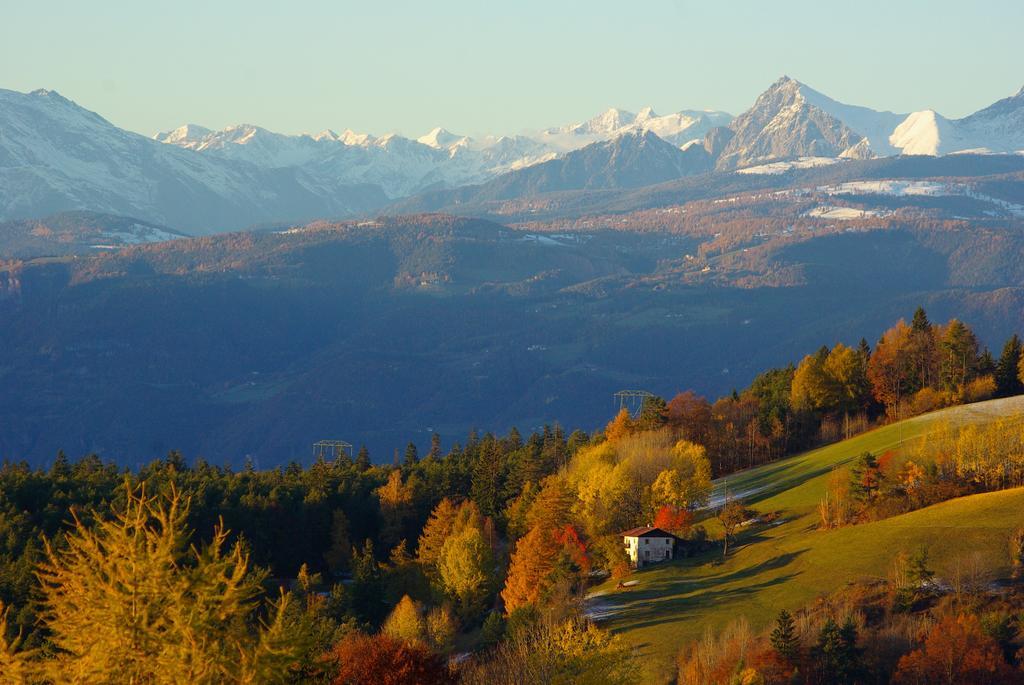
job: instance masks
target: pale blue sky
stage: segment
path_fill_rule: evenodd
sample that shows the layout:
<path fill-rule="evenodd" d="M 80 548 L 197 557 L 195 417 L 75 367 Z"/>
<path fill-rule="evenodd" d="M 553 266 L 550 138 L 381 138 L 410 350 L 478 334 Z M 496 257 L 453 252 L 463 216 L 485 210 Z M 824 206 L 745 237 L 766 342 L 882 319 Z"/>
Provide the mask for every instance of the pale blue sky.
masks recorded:
<path fill-rule="evenodd" d="M 634 110 L 649 104 L 660 112 L 707 107 L 739 113 L 778 76 L 786 73 L 839 100 L 898 112 L 932 108 L 950 117 L 961 116 L 1017 91 L 1024 83 L 1024 2 L 1013 0 L 776 1 L 652 0 L 643 3 L 546 1 L 404 2 L 181 0 L 157 3 L 144 0 L 11 0 L 4 4 L 0 26 L 0 87 L 24 91 L 42 87 L 54 89 L 121 126 L 149 135 L 188 122 L 217 128 L 243 121 L 290 133 L 325 129 L 419 134 L 438 124 L 460 133 L 505 133 L 580 120 L 612 105 Z"/>

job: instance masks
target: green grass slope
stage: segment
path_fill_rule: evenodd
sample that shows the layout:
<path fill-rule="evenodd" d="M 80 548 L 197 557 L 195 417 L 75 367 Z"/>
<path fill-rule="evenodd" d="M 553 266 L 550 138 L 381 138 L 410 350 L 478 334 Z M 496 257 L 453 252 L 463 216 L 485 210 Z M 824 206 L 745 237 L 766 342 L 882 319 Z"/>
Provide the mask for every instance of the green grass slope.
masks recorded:
<path fill-rule="evenodd" d="M 760 511 L 781 511 L 781 524 L 740 535 L 739 543 L 724 564 L 713 563 L 718 554 L 652 568 L 634 574 L 637 585 L 617 592 L 611 582 L 599 588 L 591 606 L 607 617 L 603 624 L 637 647 L 650 677 L 657 683 L 671 679 L 678 650 L 710 628 L 718 630 L 738 616 L 746 616 L 755 630 L 767 625 L 781 608 L 795 609 L 854 580 L 885 576 L 899 550 L 912 551 L 927 543 L 935 558 L 982 550 L 998 563 L 1006 563 L 1006 541 L 1011 530 L 1024 524 L 1024 488 L 960 498 L 882 521 L 828 531 L 817 530 L 818 507 L 833 467 L 849 463 L 865 449 L 879 454 L 925 432 L 939 421 L 975 422 L 1024 411 L 1024 396 L 949 409 L 888 426 L 835 444 L 729 477 L 727 487 Z M 715 496 L 719 497 L 727 484 L 717 483 Z"/>

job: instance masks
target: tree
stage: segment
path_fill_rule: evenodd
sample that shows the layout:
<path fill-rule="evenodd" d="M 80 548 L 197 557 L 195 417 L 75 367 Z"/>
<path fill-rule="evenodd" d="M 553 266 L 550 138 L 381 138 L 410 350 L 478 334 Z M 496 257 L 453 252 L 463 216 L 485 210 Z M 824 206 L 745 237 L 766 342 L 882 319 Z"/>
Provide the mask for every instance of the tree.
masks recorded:
<path fill-rule="evenodd" d="M 770 635 L 770 642 L 773 648 L 785 662 L 793 666 L 799 658 L 800 641 L 792 615 L 787 610 L 782 609 L 776 619 L 776 624 Z"/>
<path fill-rule="evenodd" d="M 1005 661 L 998 643 L 984 633 L 977 617 L 968 613 L 959 616 L 945 615 L 929 632 L 923 647 L 903 656 L 900 660 L 892 681 L 895 685 L 957 685 L 967 683 L 974 685 L 995 685 L 1017 681 L 1013 670 Z"/>
<path fill-rule="evenodd" d="M 348 519 L 343 510 L 337 509 L 333 512 L 330 535 L 330 546 L 324 554 L 324 559 L 333 575 L 340 575 L 349 568 L 352 549 Z"/>
<path fill-rule="evenodd" d="M 368 450 L 365 445 L 362 445 L 359 450 L 355 461 L 355 465 L 360 472 L 365 472 L 372 466 Z"/>
<path fill-rule="evenodd" d="M 403 466 L 407 469 L 414 467 L 419 462 L 418 451 L 416 445 L 410 441 L 406 447 L 403 460 Z"/>
<path fill-rule="evenodd" d="M 860 671 L 860 650 L 856 647 L 857 637 L 857 630 L 852 618 L 848 617 L 841 628 L 831 617 L 827 620 L 820 632 L 818 641 L 812 650 L 816 668 L 821 682 L 839 684 L 853 683 Z"/>
<path fill-rule="evenodd" d="M 637 430 L 646 431 L 655 430 L 665 425 L 667 418 L 667 404 L 663 398 L 656 396 L 650 396 L 644 398 L 640 414 L 636 422 L 635 426 Z"/>
<path fill-rule="evenodd" d="M 375 557 L 373 541 L 366 538 L 362 550 L 353 550 L 352 559 L 352 570 L 353 582 L 351 586 L 352 606 L 358 616 L 364 620 L 375 623 L 382 617 L 382 610 L 383 604 L 380 600 L 383 589 L 383 579 L 380 566 Z"/>
<path fill-rule="evenodd" d="M 548 577 L 554 567 L 553 552 L 554 544 L 548 531 L 540 526 L 536 526 L 517 542 L 511 559 L 504 589 L 500 592 L 505 605 L 506 613 L 510 614 L 517 609 L 526 605 L 535 604 L 547 588 Z"/>
<path fill-rule="evenodd" d="M 976 375 L 978 363 L 978 343 L 973 331 L 957 319 L 952 319 L 946 327 L 940 345 L 942 361 L 940 374 L 943 387 L 947 390 L 953 392 L 961 392 L 972 378 Z"/>
<path fill-rule="evenodd" d="M 455 534 L 447 540 L 442 548 L 438 564 L 441 582 L 445 590 L 458 604 L 460 614 L 467 619 L 475 617 L 483 608 L 483 603 L 489 591 L 491 574 L 493 570 L 492 552 L 480 529 L 474 526 L 467 526 L 460 532 Z"/>
<path fill-rule="evenodd" d="M 674 507 L 670 505 L 664 505 L 657 512 L 653 521 L 653 526 L 673 533 L 677 535 L 685 534 L 690 528 L 694 520 L 694 516 L 693 512 L 687 509 Z"/>
<path fill-rule="evenodd" d="M 622 408 L 611 422 L 605 427 L 605 439 L 610 443 L 615 443 L 636 430 L 634 424 L 631 418 L 629 412 L 626 408 Z"/>
<path fill-rule="evenodd" d="M 0 685 L 27 685 L 38 680 L 40 671 L 39 664 L 33 660 L 37 655 L 37 650 L 26 650 L 22 649 L 23 638 L 20 634 L 11 639 L 8 638 L 8 617 L 9 609 L 0 601 Z"/>
<path fill-rule="evenodd" d="M 454 642 L 458 629 L 458 622 L 452 610 L 447 603 L 442 606 L 433 608 L 426 614 L 426 631 L 430 645 L 434 651 L 443 654 L 451 652 L 454 647 Z"/>
<path fill-rule="evenodd" d="M 835 401 L 833 406 L 836 410 L 849 413 L 863 408 L 869 398 L 870 384 L 867 375 L 867 359 L 857 350 L 838 343 L 829 353 L 823 365 L 823 371 L 831 381 L 835 390 Z"/>
<path fill-rule="evenodd" d="M 112 518 L 102 518 L 92 527 L 77 518 L 63 548 L 46 547 L 47 559 L 38 572 L 44 599 L 43 619 L 57 654 L 45 663 L 47 679 L 54 683 L 105 682 L 114 673 L 123 682 L 172 683 L 243 683 L 283 681 L 301 651 L 303 637 L 287 630 L 283 618 L 289 602 L 286 595 L 271 607 L 268 622 L 252 631 L 246 624 L 260 604 L 262 574 L 253 571 L 240 542 L 224 552 L 229 532 L 217 525 L 210 543 L 198 549 L 188 547 L 189 535 L 185 527 L 189 503 L 174 493 L 165 501 L 147 495 L 144 486 L 134 489 L 126 484 L 124 502 L 115 506 Z"/>
<path fill-rule="evenodd" d="M 877 344 L 868 364 L 867 373 L 875 398 L 884 405 L 890 418 L 898 418 L 901 404 L 905 398 L 918 389 L 913 386 L 909 351 L 911 330 L 902 319 L 895 326 L 887 330 Z"/>
<path fill-rule="evenodd" d="M 383 633 L 393 638 L 414 644 L 424 644 L 426 636 L 426 625 L 423 617 L 422 606 L 413 600 L 408 595 L 404 595 L 394 608 L 386 620 L 382 628 Z"/>
<path fill-rule="evenodd" d="M 412 512 L 413 495 L 412 490 L 408 483 L 403 483 L 402 471 L 396 468 L 390 471 L 387 482 L 376 489 L 375 493 L 379 499 L 382 518 L 380 536 L 380 542 L 388 549 L 394 546 L 402 537 L 405 520 Z"/>
<path fill-rule="evenodd" d="M 930 322 L 923 308 L 918 306 L 913 316 L 907 340 L 906 352 L 908 359 L 910 373 L 908 391 L 916 392 L 923 388 L 935 386 L 938 378 L 940 362 L 935 328 Z"/>
<path fill-rule="evenodd" d="M 835 379 L 825 370 L 825 364 L 830 354 L 828 348 L 823 348 L 814 354 L 805 356 L 798 365 L 794 373 L 791 390 L 791 402 L 794 409 L 806 411 L 819 411 L 832 409 L 838 404 L 841 394 L 841 389 Z"/>
<path fill-rule="evenodd" d="M 730 541 L 739 525 L 750 518 L 752 513 L 743 505 L 742 500 L 727 500 L 724 505 L 717 513 L 717 517 L 723 528 L 723 558 L 727 556 Z"/>
<path fill-rule="evenodd" d="M 385 634 L 370 636 L 359 633 L 350 633 L 338 643 L 326 657 L 336 668 L 335 677 L 331 680 L 332 685 L 405 685 L 409 683 L 420 685 L 454 685 L 456 679 L 449 669 L 444 658 L 430 652 L 426 647 L 397 639 Z"/>
<path fill-rule="evenodd" d="M 929 568 L 929 551 L 927 547 L 923 545 L 910 557 L 907 570 L 910 582 L 917 588 L 925 587 L 933 581 L 935 574 L 933 570 Z"/>
<path fill-rule="evenodd" d="M 862 505 L 870 504 L 877 496 L 881 487 L 882 473 L 877 460 L 872 453 L 865 451 L 857 458 L 851 471 L 851 488 L 853 497 Z"/>
<path fill-rule="evenodd" d="M 1012 572 L 1012 579 L 1019 580 L 1024 569 L 1024 528 L 1017 528 L 1011 535 L 1009 542 L 1009 549 Z"/>
<path fill-rule="evenodd" d="M 998 396 L 1005 397 L 1024 393 L 1024 386 L 1019 376 L 1019 371 L 1022 355 L 1022 344 L 1020 339 L 1015 333 L 1005 344 L 996 366 L 994 374 Z"/>
<path fill-rule="evenodd" d="M 429 460 L 438 460 L 442 457 L 441 438 L 437 432 L 433 432 L 431 435 L 431 447 L 426 458 Z"/>
<path fill-rule="evenodd" d="M 430 515 L 422 530 L 417 547 L 417 559 L 424 566 L 424 571 L 430 578 L 435 579 L 439 578 L 437 566 L 443 546 L 452 533 L 457 513 L 457 508 L 450 499 L 446 497 L 439 502 Z"/>

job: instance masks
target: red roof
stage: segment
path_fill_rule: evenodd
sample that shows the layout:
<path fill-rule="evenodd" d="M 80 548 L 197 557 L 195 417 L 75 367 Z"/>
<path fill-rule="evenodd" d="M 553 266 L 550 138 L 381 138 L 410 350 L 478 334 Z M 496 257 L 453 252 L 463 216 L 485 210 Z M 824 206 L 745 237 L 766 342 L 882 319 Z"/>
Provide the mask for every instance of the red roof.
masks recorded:
<path fill-rule="evenodd" d="M 642 526 L 625 531 L 620 534 L 624 537 L 645 537 L 649 536 L 654 537 L 667 537 L 674 538 L 675 536 L 671 533 L 660 528 L 648 526 Z"/>

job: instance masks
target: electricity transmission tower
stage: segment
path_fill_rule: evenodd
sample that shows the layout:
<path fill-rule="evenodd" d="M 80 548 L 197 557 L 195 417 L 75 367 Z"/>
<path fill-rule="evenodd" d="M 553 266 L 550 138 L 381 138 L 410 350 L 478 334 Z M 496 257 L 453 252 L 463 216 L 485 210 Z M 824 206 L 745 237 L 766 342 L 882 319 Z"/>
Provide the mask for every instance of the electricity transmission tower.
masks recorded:
<path fill-rule="evenodd" d="M 647 399 L 654 397 L 653 393 L 643 390 L 620 390 L 613 395 L 618 404 L 619 410 L 626 409 L 631 417 L 635 419 L 639 416 Z"/>
<path fill-rule="evenodd" d="M 340 440 L 321 440 L 313 443 L 313 452 L 314 460 L 320 460 L 337 459 L 344 455 L 352 458 L 353 447 L 350 443 Z"/>

